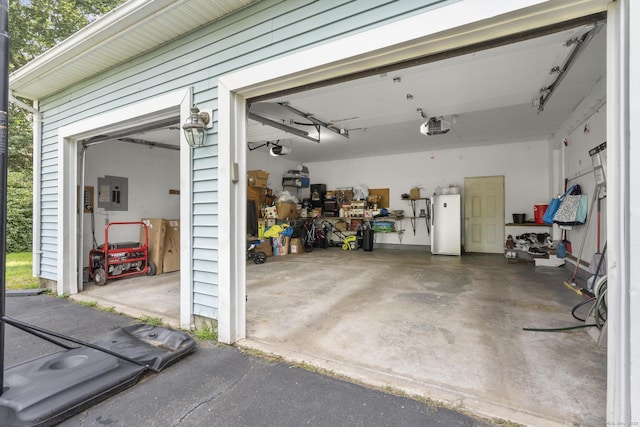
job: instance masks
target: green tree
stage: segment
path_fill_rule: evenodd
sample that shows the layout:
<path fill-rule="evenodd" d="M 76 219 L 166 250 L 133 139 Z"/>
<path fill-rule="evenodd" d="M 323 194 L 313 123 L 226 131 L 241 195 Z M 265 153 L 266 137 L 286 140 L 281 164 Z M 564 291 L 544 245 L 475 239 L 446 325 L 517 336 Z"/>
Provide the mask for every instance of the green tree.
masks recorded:
<path fill-rule="evenodd" d="M 14 171 L 8 173 L 8 190 L 11 190 L 10 194 L 7 199 L 7 219 L 6 242 L 7 252 L 23 252 L 30 251 L 32 246 L 32 196 L 31 173 Z"/>
<path fill-rule="evenodd" d="M 10 56 L 9 61 L 9 71 L 13 72 L 64 40 L 93 21 L 124 2 L 124 0 L 10 0 L 9 15 Z M 10 176 L 8 180 L 7 245 L 9 252 L 27 250 L 31 247 L 32 173 L 32 154 L 33 150 L 32 121 L 31 113 L 11 103 L 9 110 L 8 168 Z M 27 104 L 31 104 L 31 100 L 21 100 Z"/>

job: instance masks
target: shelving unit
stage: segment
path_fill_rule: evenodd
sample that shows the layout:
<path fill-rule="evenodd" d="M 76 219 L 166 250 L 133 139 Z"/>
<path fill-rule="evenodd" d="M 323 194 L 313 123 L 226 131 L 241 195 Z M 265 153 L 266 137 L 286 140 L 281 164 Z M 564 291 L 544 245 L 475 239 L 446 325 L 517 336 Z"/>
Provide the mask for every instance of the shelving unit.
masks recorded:
<path fill-rule="evenodd" d="M 402 236 L 405 231 L 404 228 L 397 229 L 398 222 L 402 227 L 402 221 L 406 217 L 395 217 L 390 216 L 386 217 L 380 217 L 376 218 L 370 217 L 319 217 L 315 220 L 324 221 L 335 221 L 337 222 L 341 220 L 346 221 L 354 220 L 366 222 L 371 223 L 375 221 L 392 221 L 396 222 L 396 228 L 392 231 L 375 231 L 375 233 L 390 234 L 397 234 L 399 240 L 402 244 Z M 346 230 L 340 232 L 349 233 L 355 233 L 355 230 Z"/>
<path fill-rule="evenodd" d="M 549 224 L 527 223 L 506 223 L 505 226 L 505 237 L 510 234 L 514 236 L 526 233 L 545 233 L 544 229 L 549 230 L 554 226 Z"/>
<path fill-rule="evenodd" d="M 429 198 L 417 198 L 413 199 L 409 198 L 410 199 L 401 199 L 410 202 L 412 214 L 412 216 L 408 218 L 410 219 L 414 237 L 416 234 L 417 219 L 424 219 L 426 224 L 428 234 L 430 234 L 430 217 Z M 417 210 L 420 210 L 419 202 L 425 201 L 425 216 L 420 216 L 417 214 Z"/>
<path fill-rule="evenodd" d="M 507 227 L 552 227 L 552 224 L 548 224 L 530 223 L 508 223 L 504 225 Z"/>
<path fill-rule="evenodd" d="M 296 197 L 298 193 L 301 189 L 306 189 L 310 187 L 308 178 L 302 178 L 282 177 L 282 187 L 284 191 L 288 188 L 295 188 Z"/>

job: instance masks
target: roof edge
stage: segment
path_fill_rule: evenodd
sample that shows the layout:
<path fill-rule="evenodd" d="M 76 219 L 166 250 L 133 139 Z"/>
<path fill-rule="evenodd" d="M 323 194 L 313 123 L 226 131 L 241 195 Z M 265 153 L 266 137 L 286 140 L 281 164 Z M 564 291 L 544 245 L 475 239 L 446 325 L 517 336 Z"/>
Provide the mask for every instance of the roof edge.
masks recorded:
<path fill-rule="evenodd" d="M 122 31 L 133 27 L 159 11 L 170 5 L 182 2 L 178 0 L 130 0 L 75 33 L 59 44 L 48 50 L 9 75 L 9 87 L 13 94 L 30 99 L 34 99 L 12 88 L 16 86 L 21 87 L 29 84 L 29 82 L 38 78 L 36 71 L 41 68 L 52 69 L 63 65 L 71 60 L 79 53 L 94 47 Z"/>

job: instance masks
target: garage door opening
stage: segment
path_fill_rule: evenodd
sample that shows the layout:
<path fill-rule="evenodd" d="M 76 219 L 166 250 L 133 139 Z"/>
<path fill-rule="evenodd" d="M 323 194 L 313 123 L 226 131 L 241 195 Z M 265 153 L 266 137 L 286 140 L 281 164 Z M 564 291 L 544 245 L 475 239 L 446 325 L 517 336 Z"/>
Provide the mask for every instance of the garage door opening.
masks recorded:
<path fill-rule="evenodd" d="M 178 291 L 179 298 L 170 298 L 158 292 L 145 292 L 136 281 L 159 278 L 164 275 L 144 277 L 138 276 L 110 281 L 98 289 L 110 298 L 117 285 L 133 289 L 140 288 L 138 299 L 130 298 L 126 305 L 91 297 L 85 286 L 86 269 L 89 265 L 89 253 L 94 246 L 94 234 L 96 247 L 104 243 L 105 226 L 110 223 L 140 221 L 145 218 L 164 218 L 179 221 L 177 245 L 189 248 L 186 231 L 190 226 L 191 180 L 183 179 L 190 169 L 191 151 L 180 147 L 187 147 L 183 134 L 177 128 L 181 117 L 187 117 L 191 103 L 191 90 L 185 89 L 172 92 L 96 116 L 91 116 L 59 129 L 58 134 L 58 146 L 60 161 L 58 167 L 58 209 L 60 213 L 57 230 L 58 262 L 57 293 L 137 317 L 145 316 L 160 318 L 173 326 L 189 327 L 191 323 L 190 273 L 187 261 L 190 257 L 190 251 L 179 251 L 179 270 L 163 276 L 176 275 L 170 282 Z M 113 230 L 113 241 L 140 243 L 140 227 L 134 227 L 130 230 Z M 163 306 L 165 302 L 172 313 L 170 318 Z M 154 309 L 152 313 L 142 311 L 140 307 Z M 157 272 L 164 271 L 158 264 Z"/>
<path fill-rule="evenodd" d="M 124 130 L 115 135 L 104 135 L 87 140 L 78 145 L 83 193 L 83 214 L 81 219 L 83 267 L 82 299 L 98 301 L 99 305 L 129 314 L 154 317 L 179 325 L 180 213 L 180 137 L 179 116 L 138 128 Z M 147 246 L 146 257 L 143 246 Z M 146 226 L 146 235 L 142 223 Z"/>
<path fill-rule="evenodd" d="M 295 197 L 312 198 L 311 185 L 323 183 L 330 192 L 361 186 L 389 189 L 390 210 L 404 210 L 404 219 L 394 219 L 394 233 L 377 234 L 374 251 L 343 251 L 339 248 L 315 249 L 309 253 L 271 257 L 262 265 L 247 264 L 247 345 L 374 384 L 477 407 L 489 413 L 514 414 L 515 420 L 535 424 L 552 421 L 602 424 L 605 420 L 606 386 L 606 353 L 584 331 L 565 336 L 526 333 L 523 326 L 571 323 L 571 309 L 583 300 L 562 285 L 567 271 L 509 263 L 502 254 L 467 254 L 457 258 L 429 255 L 429 230 L 419 210 L 401 196 L 416 187 L 421 199 L 463 183 L 465 177 L 504 175 L 506 189 L 505 216 L 524 208 L 532 219 L 534 204 L 548 199 L 561 175 L 554 167 L 553 133 L 564 130 L 573 110 L 583 99 L 596 98 L 604 77 L 605 33 L 598 29 L 542 109 L 539 104 L 558 77 L 554 65 L 563 64 L 570 53 L 569 40 L 582 37 L 589 30 L 581 27 L 522 42 L 422 66 L 402 69 L 305 91 L 264 96 L 249 105 L 247 169 L 269 171 L 269 185 L 277 198 L 291 175 L 307 167 L 309 184 L 294 187 Z M 432 137 L 419 133 L 420 125 L 432 117 L 448 123 L 449 132 Z M 605 120 L 598 110 L 604 105 L 595 101 L 590 111 L 589 128 L 605 136 Z M 273 112 L 288 106 L 308 114 L 298 119 Z M 588 391 L 590 402 L 582 400 L 577 406 L 567 389 Z M 535 234 L 552 234 L 552 229 L 530 225 Z M 527 230 L 505 227 L 504 238 L 511 232 L 521 234 Z M 273 153 L 273 147 L 285 147 L 286 155 Z M 326 130 L 318 121 L 335 128 Z"/>

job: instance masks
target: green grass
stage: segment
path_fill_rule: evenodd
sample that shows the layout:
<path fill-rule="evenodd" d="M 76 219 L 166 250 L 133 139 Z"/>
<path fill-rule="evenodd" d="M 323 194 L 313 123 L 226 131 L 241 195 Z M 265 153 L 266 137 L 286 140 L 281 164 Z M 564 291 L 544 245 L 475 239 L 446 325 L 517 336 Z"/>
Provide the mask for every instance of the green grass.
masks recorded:
<path fill-rule="evenodd" d="M 32 277 L 32 252 L 22 252 L 20 253 L 10 253 L 6 254 L 6 289 L 10 290 L 25 289 L 32 289 L 39 288 L 40 286 L 38 278 Z"/>
<path fill-rule="evenodd" d="M 98 302 L 96 301 L 77 301 L 77 304 L 88 307 L 94 308 L 98 307 Z"/>
<path fill-rule="evenodd" d="M 163 324 L 163 319 L 156 317 L 145 315 L 142 316 L 136 319 L 137 322 L 146 324 L 154 326 L 162 326 Z"/>
<path fill-rule="evenodd" d="M 208 323 L 205 321 L 203 321 L 199 328 L 198 328 L 193 331 L 193 335 L 199 339 L 204 340 L 210 340 L 217 341 L 218 337 L 216 324 L 212 321 Z"/>

